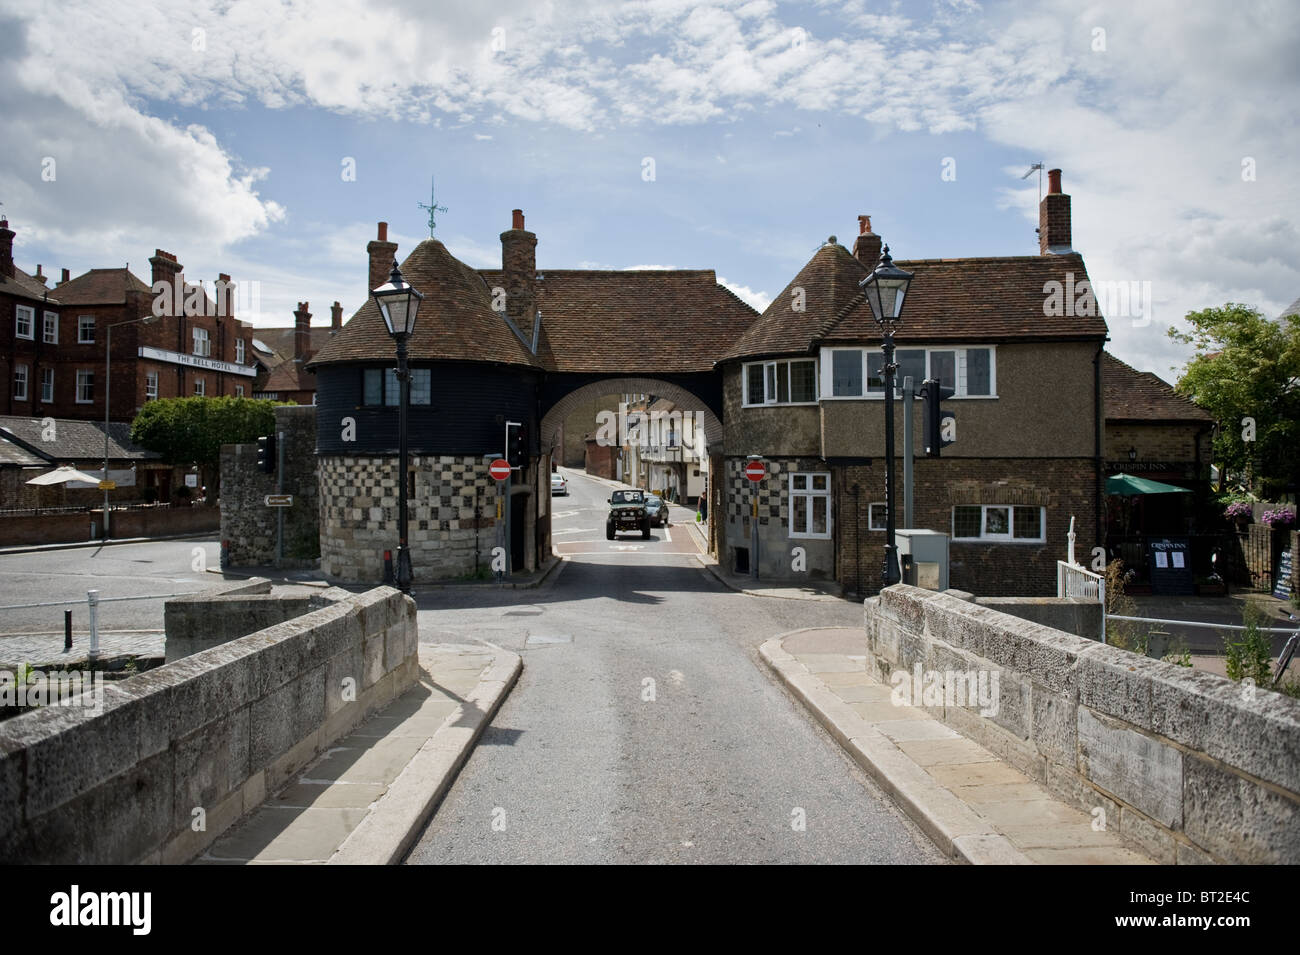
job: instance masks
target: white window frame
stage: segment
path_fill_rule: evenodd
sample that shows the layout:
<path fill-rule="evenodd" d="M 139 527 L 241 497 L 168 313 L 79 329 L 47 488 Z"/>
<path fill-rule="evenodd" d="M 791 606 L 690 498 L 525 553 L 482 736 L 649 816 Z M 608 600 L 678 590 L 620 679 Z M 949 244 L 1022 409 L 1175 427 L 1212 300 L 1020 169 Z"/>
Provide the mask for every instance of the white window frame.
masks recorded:
<path fill-rule="evenodd" d="M 931 352 L 955 352 L 956 394 L 950 400 L 989 400 L 998 398 L 997 381 L 997 346 L 990 344 L 948 344 L 932 346 L 900 345 L 897 350 L 924 350 L 926 354 L 926 378 L 932 375 Z M 821 384 L 820 399 L 825 400 L 840 401 L 847 400 L 884 400 L 884 391 L 874 392 L 869 390 L 869 367 L 868 354 L 880 354 L 879 348 L 826 346 L 821 352 L 820 372 Z M 833 352 L 857 351 L 861 355 L 863 393 L 858 395 L 833 395 Z M 967 395 L 967 354 L 968 350 L 987 350 L 989 354 L 989 395 Z M 896 399 L 901 395 L 901 379 L 896 381 Z M 921 383 L 915 381 L 914 386 L 919 388 Z"/>
<path fill-rule="evenodd" d="M 59 313 L 50 311 L 45 311 L 43 317 L 43 343 L 47 344 L 58 345 L 58 325 Z"/>
<path fill-rule="evenodd" d="M 196 377 L 193 382 L 194 390 L 193 392 L 194 396 L 202 397 L 206 396 L 205 392 L 206 390 L 205 379 L 201 377 Z"/>
<path fill-rule="evenodd" d="M 95 373 L 93 369 L 78 369 L 76 373 L 77 377 L 76 382 L 75 403 L 80 404 L 93 404 L 95 400 L 94 395 Z M 83 385 L 88 384 L 90 389 L 90 398 L 82 398 L 83 390 Z"/>
<path fill-rule="evenodd" d="M 235 397 L 245 397 L 245 390 L 243 384 L 236 384 L 234 387 L 235 393 Z"/>
<path fill-rule="evenodd" d="M 13 378 L 13 400 L 27 401 L 30 390 L 29 369 L 27 364 L 15 364 Z"/>
<path fill-rule="evenodd" d="M 192 345 L 193 349 L 192 354 L 197 357 L 209 357 L 211 352 L 211 341 L 209 331 L 206 329 L 195 325 L 192 329 Z"/>
<path fill-rule="evenodd" d="M 818 404 L 817 398 L 819 391 L 819 363 L 815 357 L 788 358 L 746 363 L 742 366 L 742 407 L 761 407 L 774 405 L 787 406 L 814 406 Z M 783 370 L 786 377 L 786 395 L 792 394 L 791 381 L 791 365 L 798 362 L 810 362 L 813 367 L 813 399 L 808 401 L 778 401 L 779 390 L 777 377 Z M 762 400 L 754 401 L 750 392 L 750 368 L 761 365 L 764 369 L 764 393 Z"/>
<path fill-rule="evenodd" d="M 244 364 L 245 360 L 245 341 L 241 338 L 236 338 L 235 342 L 236 350 L 236 354 L 235 358 L 237 364 Z"/>
<path fill-rule="evenodd" d="M 41 375 L 41 401 L 44 403 L 52 403 L 54 400 L 54 369 L 49 367 L 43 367 Z"/>
<path fill-rule="evenodd" d="M 868 504 L 868 527 L 870 531 L 887 531 L 887 514 L 882 513 L 881 521 L 878 526 L 872 516 L 876 508 L 886 509 L 886 502 L 880 501 L 875 501 Z"/>
<path fill-rule="evenodd" d="M 955 542 L 1041 545 L 1046 543 L 1046 508 L 1042 506 L 1014 504 L 962 504 L 953 506 L 950 517 L 951 540 Z M 956 533 L 956 511 L 957 507 L 981 507 L 980 535 L 976 537 L 958 537 Z M 1036 508 L 1039 512 L 1039 536 L 1035 538 L 1015 537 L 1015 512 L 1017 508 L 1027 509 Z M 987 532 L 988 514 L 989 509 L 1008 510 L 1008 528 L 1006 534 L 991 534 Z"/>
<path fill-rule="evenodd" d="M 791 472 L 787 478 L 787 536 L 791 539 L 831 539 L 833 532 L 833 521 L 830 472 L 813 471 L 811 472 Z M 816 533 L 808 530 L 796 531 L 793 522 L 796 510 L 794 502 L 796 496 L 808 497 L 808 503 L 805 512 L 809 526 L 811 524 L 813 512 L 812 500 L 817 497 L 824 497 L 826 501 L 826 533 Z M 826 485 L 825 490 L 813 490 L 812 485 L 815 477 L 825 477 Z M 807 478 L 806 489 L 796 490 L 794 486 L 797 477 Z"/>
<path fill-rule="evenodd" d="M 160 376 L 158 371 L 150 371 L 146 373 L 146 387 L 145 391 L 146 395 L 146 401 L 158 399 L 159 381 Z"/>
<path fill-rule="evenodd" d="M 78 315 L 78 336 L 77 340 L 79 344 L 95 344 L 96 325 L 95 317 L 91 315 Z M 85 333 L 89 330 L 89 338 Z"/>
<path fill-rule="evenodd" d="M 34 331 L 35 325 L 36 311 L 34 307 L 23 305 L 17 305 L 15 315 L 15 330 L 14 334 L 16 339 L 35 340 L 35 335 Z M 25 323 L 26 333 L 22 330 Z"/>

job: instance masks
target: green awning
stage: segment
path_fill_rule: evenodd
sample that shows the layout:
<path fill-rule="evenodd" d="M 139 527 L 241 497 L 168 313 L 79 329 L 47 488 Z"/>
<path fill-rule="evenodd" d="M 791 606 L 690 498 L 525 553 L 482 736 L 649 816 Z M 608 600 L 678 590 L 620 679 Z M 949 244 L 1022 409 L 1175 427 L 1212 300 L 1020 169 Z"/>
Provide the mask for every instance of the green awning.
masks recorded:
<path fill-rule="evenodd" d="M 1151 494 L 1178 493 L 1191 493 L 1190 489 L 1175 486 L 1122 473 L 1106 478 L 1106 494 L 1117 496 L 1133 496 Z"/>

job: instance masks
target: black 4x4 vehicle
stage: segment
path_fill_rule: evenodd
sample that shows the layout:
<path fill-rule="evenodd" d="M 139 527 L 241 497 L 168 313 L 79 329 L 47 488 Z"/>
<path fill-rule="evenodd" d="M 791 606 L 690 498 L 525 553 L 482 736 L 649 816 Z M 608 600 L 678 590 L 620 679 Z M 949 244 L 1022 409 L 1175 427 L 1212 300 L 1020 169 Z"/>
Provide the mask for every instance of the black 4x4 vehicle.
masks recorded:
<path fill-rule="evenodd" d="M 646 506 L 645 493 L 640 490 L 614 491 L 609 501 L 610 509 L 606 525 L 606 535 L 609 540 L 615 539 L 617 531 L 640 530 L 643 539 L 650 539 L 650 520 Z"/>

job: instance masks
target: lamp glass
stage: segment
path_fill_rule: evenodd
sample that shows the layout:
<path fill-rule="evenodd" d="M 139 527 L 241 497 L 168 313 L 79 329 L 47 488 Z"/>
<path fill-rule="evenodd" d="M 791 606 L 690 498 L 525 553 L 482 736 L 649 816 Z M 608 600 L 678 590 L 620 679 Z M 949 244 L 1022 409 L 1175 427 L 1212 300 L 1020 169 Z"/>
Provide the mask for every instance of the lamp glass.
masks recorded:
<path fill-rule="evenodd" d="M 404 280 L 395 260 L 390 277 L 390 281 L 371 292 L 385 322 L 389 335 L 395 337 L 412 335 L 420 303 L 423 297 L 421 293 Z"/>

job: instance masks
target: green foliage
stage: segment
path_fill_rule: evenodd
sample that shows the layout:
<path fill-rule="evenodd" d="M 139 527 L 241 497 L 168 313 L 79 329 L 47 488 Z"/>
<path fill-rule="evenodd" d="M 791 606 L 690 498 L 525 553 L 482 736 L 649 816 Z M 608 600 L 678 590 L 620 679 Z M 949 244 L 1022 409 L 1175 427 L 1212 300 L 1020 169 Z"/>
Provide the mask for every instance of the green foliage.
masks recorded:
<path fill-rule="evenodd" d="M 1248 677 L 1261 687 L 1268 687 L 1272 679 L 1272 659 L 1271 640 L 1259 628 L 1261 613 L 1255 604 L 1248 602 L 1243 607 L 1243 625 L 1246 629 L 1240 635 L 1240 640 L 1234 641 L 1225 636 L 1225 667 L 1227 676 L 1236 682 Z"/>
<path fill-rule="evenodd" d="M 1185 317 L 1192 329 L 1186 332 L 1170 327 L 1169 338 L 1194 346 L 1196 353 L 1177 385 L 1177 390 L 1197 402 L 1221 422 L 1214 443 L 1215 459 L 1234 472 L 1252 471 L 1264 496 L 1293 480 L 1300 469 L 1300 386 L 1300 316 L 1290 315 L 1283 321 L 1268 320 L 1254 307 L 1229 302 L 1223 306 L 1190 313 Z M 1243 439 L 1244 417 L 1255 421 L 1254 441 Z"/>
<path fill-rule="evenodd" d="M 131 441 L 163 456 L 164 460 L 173 465 L 197 464 L 210 467 L 218 462 L 222 444 L 249 443 L 274 430 L 274 402 L 237 397 L 222 396 L 173 398 L 148 402 L 132 422 Z"/>
<path fill-rule="evenodd" d="M 1105 573 L 1106 603 L 1106 613 L 1124 616 L 1136 616 L 1136 602 L 1125 593 L 1126 572 L 1123 560 L 1115 559 L 1107 565 Z M 1106 640 L 1109 645 L 1142 653 L 1146 653 L 1147 639 L 1145 633 L 1140 630 L 1140 625 L 1127 621 L 1108 621 L 1106 627 Z"/>

